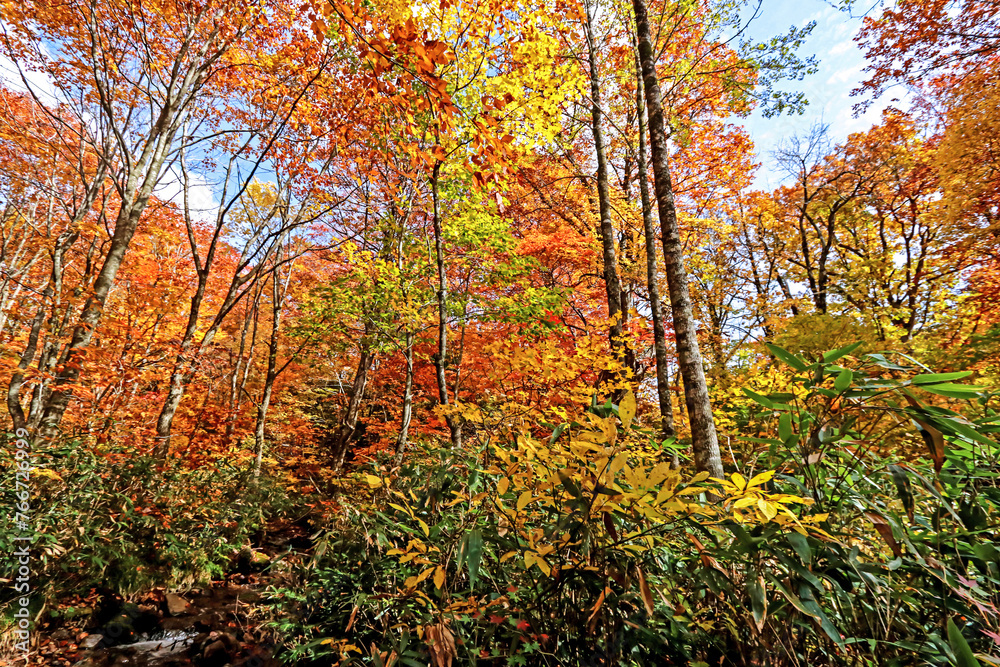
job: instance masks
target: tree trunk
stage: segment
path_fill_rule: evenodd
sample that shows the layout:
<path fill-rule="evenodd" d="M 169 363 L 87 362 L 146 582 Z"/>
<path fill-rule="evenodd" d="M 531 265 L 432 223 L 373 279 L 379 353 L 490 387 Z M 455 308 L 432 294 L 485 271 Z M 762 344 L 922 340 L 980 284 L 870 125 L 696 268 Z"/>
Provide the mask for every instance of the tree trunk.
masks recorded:
<path fill-rule="evenodd" d="M 257 311 L 261 293 L 259 289 L 255 291 L 254 300 L 247 302 L 245 318 L 241 327 L 240 344 L 230 383 L 229 403 L 225 434 L 227 441 L 233 436 L 242 400 L 242 393 L 247 382 L 256 343 L 257 319 Z M 251 327 L 253 332 L 248 354 L 245 355 L 247 334 Z"/>
<path fill-rule="evenodd" d="M 706 381 L 697 339 L 697 329 L 692 309 L 672 188 L 668 167 L 668 150 L 661 96 L 655 69 L 654 54 L 645 0 L 633 0 L 636 22 L 639 53 L 648 111 L 652 156 L 652 165 L 664 254 L 664 260 L 672 310 L 677 352 L 685 389 L 685 400 L 692 432 L 692 448 L 697 469 L 720 478 L 724 474 Z"/>
<path fill-rule="evenodd" d="M 449 393 L 446 376 L 447 358 L 447 280 L 439 202 L 439 187 L 440 161 L 434 165 L 431 181 L 433 210 L 432 218 L 438 279 L 437 300 L 439 321 L 438 326 L 438 348 L 434 358 L 436 370 L 436 375 L 440 405 L 449 406 Z M 453 447 L 457 449 L 462 448 L 462 430 L 460 420 L 455 415 L 447 415 L 446 419 L 450 432 Z"/>
<path fill-rule="evenodd" d="M 397 466 L 401 464 L 408 441 L 408 431 L 412 418 L 412 408 L 414 371 L 413 350 L 413 343 L 414 337 L 412 333 L 407 333 L 406 338 L 404 355 L 406 367 L 406 371 L 400 429 L 397 439 L 395 451 L 396 457 L 395 461 Z"/>
<path fill-rule="evenodd" d="M 22 407 L 20 392 L 23 385 L 25 371 L 34 360 L 38 350 L 38 345 L 45 319 L 46 302 L 51 299 L 51 314 L 48 320 L 48 329 L 38 365 L 39 375 L 44 375 L 47 363 L 47 354 L 56 346 L 61 332 L 59 321 L 59 310 L 63 288 L 63 255 L 75 242 L 78 237 L 78 233 L 66 231 L 57 238 L 52 254 L 52 264 L 47 285 L 42 292 L 43 299 L 32 323 L 27 343 L 16 370 L 12 375 L 8 387 L 7 401 L 8 409 L 16 429 L 32 430 L 34 425 L 32 422 L 38 407 L 33 405 L 35 398 L 29 403 L 29 412 L 26 416 Z M 42 378 L 36 386 L 36 396 L 40 399 L 44 382 Z M 71 307 L 67 304 L 64 314 L 64 318 L 68 316 Z"/>
<path fill-rule="evenodd" d="M 661 438 L 665 440 L 675 435 L 670 394 L 670 382 L 663 312 L 659 293 L 656 242 L 652 209 L 648 183 L 648 168 L 646 156 L 646 129 L 644 95 L 641 71 L 637 55 L 636 60 L 637 87 L 636 98 L 639 135 L 637 155 L 639 188 L 641 198 L 647 265 L 647 282 L 653 328 L 658 400 L 660 411 L 660 424 Z"/>
<path fill-rule="evenodd" d="M 618 264 L 615 243 L 615 231 L 612 223 L 607 160 L 602 127 L 602 116 L 600 84 L 593 24 L 593 11 L 587 3 L 585 30 L 588 50 L 591 97 L 592 127 L 597 163 L 597 186 L 604 273 L 609 315 L 612 321 L 609 333 L 609 342 L 613 354 L 620 362 L 625 363 L 622 318 L 622 292 L 618 272 Z"/>
<path fill-rule="evenodd" d="M 344 463 L 349 444 L 357 427 L 357 421 L 361 406 L 367 386 L 369 371 L 375 356 L 371 351 L 370 343 L 366 334 L 361 343 L 361 350 L 356 373 L 352 386 L 352 393 L 334 444 L 334 470 L 337 471 L 341 469 Z"/>
<path fill-rule="evenodd" d="M 265 424 L 270 401 L 273 393 L 274 383 L 278 373 L 277 364 L 281 310 L 284 293 L 280 281 L 277 268 L 272 275 L 272 324 L 271 333 L 268 345 L 268 360 L 262 397 L 257 407 L 257 414 L 255 428 L 255 462 L 253 475 L 255 480 L 260 476 L 265 445 Z"/>
<path fill-rule="evenodd" d="M 33 360 L 37 350 L 37 344 L 45 313 L 45 303 L 43 302 L 39 307 L 32 324 L 27 343 L 16 370 L 12 375 L 9 384 L 7 399 L 8 409 L 13 422 L 14 430 L 27 429 L 28 425 L 25 415 L 20 403 L 20 391 L 24 378 L 24 372 Z"/>

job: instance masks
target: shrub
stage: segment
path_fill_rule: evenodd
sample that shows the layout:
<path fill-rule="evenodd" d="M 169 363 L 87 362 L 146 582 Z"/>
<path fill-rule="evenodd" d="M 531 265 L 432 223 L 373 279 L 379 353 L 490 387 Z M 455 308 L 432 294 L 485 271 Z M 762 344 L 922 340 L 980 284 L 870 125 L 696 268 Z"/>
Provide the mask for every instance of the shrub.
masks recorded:
<path fill-rule="evenodd" d="M 218 578 L 234 552 L 273 515 L 289 510 L 290 503 L 281 487 L 265 479 L 255 485 L 250 470 L 219 458 L 212 467 L 189 468 L 179 461 L 161 461 L 121 446 L 97 453 L 75 441 L 34 451 L 31 477 L 32 493 L 30 517 L 35 533 L 32 588 L 45 596 L 82 592 L 94 586 L 125 594 L 153 586 L 185 586 Z M 5 487 L 0 494 L 0 505 L 12 517 L 16 500 L 13 488 Z M 5 448 L 0 454 L 0 469 L 13 469 L 12 448 Z M 14 533 L 0 532 L 0 549 L 12 552 Z"/>
<path fill-rule="evenodd" d="M 793 373 L 791 391 L 764 396 L 747 391 L 757 408 L 746 411 L 740 429 L 756 456 L 725 480 L 685 479 L 646 431 L 633 427 L 634 399 L 596 409 L 581 422 L 560 426 L 545 439 L 522 434 L 516 442 L 475 452 L 428 452 L 393 476 L 376 467 L 362 477 L 371 492 L 345 504 L 345 521 L 323 539 L 312 571 L 301 588 L 272 591 L 291 613 L 278 626 L 287 634 L 286 659 L 299 664 L 443 665 L 825 665 L 996 664 L 1000 575 L 996 535 L 997 471 L 996 416 L 977 388 L 955 383 L 962 375 L 920 373 L 883 355 L 849 356 L 858 346 L 846 346 L 810 362 L 776 347 L 771 350 Z M 967 415 L 930 403 L 927 396 L 959 401 Z"/>

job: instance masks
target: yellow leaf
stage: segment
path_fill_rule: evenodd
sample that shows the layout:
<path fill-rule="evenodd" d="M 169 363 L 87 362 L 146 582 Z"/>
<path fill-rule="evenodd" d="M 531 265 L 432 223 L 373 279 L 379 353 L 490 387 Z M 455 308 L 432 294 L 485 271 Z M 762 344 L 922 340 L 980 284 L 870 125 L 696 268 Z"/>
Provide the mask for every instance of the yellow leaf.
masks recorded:
<path fill-rule="evenodd" d="M 624 468 L 627 462 L 628 454 L 622 453 L 615 457 L 611 464 L 609 468 L 611 475 L 615 475 Z"/>
<path fill-rule="evenodd" d="M 45 477 L 57 481 L 63 481 L 60 475 L 54 471 L 43 467 L 39 467 L 31 470 L 32 475 Z"/>
<path fill-rule="evenodd" d="M 523 510 L 532 500 L 532 492 L 528 490 L 522 493 L 518 498 L 516 507 L 518 511 Z"/>
<path fill-rule="evenodd" d="M 733 473 L 731 477 L 733 483 L 740 491 L 744 491 L 747 487 L 747 480 L 743 476 L 738 473 Z"/>
<path fill-rule="evenodd" d="M 752 487 L 760 485 L 765 483 L 771 480 L 777 471 L 771 470 L 770 471 L 766 471 L 755 476 L 750 480 L 747 486 Z"/>
<path fill-rule="evenodd" d="M 507 491 L 509 487 L 510 483 L 510 479 L 506 477 L 502 477 L 499 481 L 497 485 L 497 495 L 504 495 Z"/>
<path fill-rule="evenodd" d="M 688 481 L 691 484 L 699 483 L 708 479 L 710 475 L 707 471 L 703 471 L 698 473 Z"/>
<path fill-rule="evenodd" d="M 412 517 L 412 511 L 408 508 L 404 508 L 404 507 L 394 503 L 387 503 L 392 508 L 406 513 Z"/>
<path fill-rule="evenodd" d="M 382 485 L 382 481 L 379 477 L 372 475 L 365 475 L 365 479 L 368 485 L 372 488 L 377 488 Z"/>
<path fill-rule="evenodd" d="M 618 430 L 616 421 L 614 416 L 609 416 L 607 419 L 601 420 L 598 423 L 607 441 L 611 445 L 613 445 L 616 439 Z"/>
<path fill-rule="evenodd" d="M 425 537 L 429 537 L 429 527 L 424 521 L 418 518 L 416 520 L 424 533 Z"/>
<path fill-rule="evenodd" d="M 630 389 L 622 399 L 619 405 L 619 416 L 621 420 L 623 428 L 628 429 L 636 413 L 636 402 L 634 394 Z"/>
<path fill-rule="evenodd" d="M 777 507 L 773 504 L 761 499 L 757 503 L 758 508 L 768 521 L 772 519 L 777 515 Z"/>
<path fill-rule="evenodd" d="M 431 567 L 424 570 L 418 575 L 412 576 L 405 580 L 404 584 L 404 588 L 413 588 L 418 584 L 425 580 L 435 571 L 435 567 Z"/>
<path fill-rule="evenodd" d="M 550 576 L 552 567 L 541 557 L 536 557 L 536 563 L 539 568 L 546 576 Z"/>
<path fill-rule="evenodd" d="M 602 443 L 607 441 L 607 436 L 604 432 L 590 431 L 586 431 L 578 434 L 577 436 L 580 441 L 590 443 Z"/>
<path fill-rule="evenodd" d="M 436 589 L 443 589 L 446 577 L 445 568 L 440 566 L 435 570 L 433 583 Z"/>

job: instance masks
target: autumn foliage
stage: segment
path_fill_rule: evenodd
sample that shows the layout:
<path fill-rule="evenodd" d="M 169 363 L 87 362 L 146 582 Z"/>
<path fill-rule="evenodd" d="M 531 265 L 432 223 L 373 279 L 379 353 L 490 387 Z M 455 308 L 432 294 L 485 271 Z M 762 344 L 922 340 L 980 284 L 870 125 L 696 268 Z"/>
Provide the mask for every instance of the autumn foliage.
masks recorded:
<path fill-rule="evenodd" d="M 601 651 L 600 664 L 652 664 L 632 630 L 648 621 L 671 664 L 873 664 L 899 656 L 921 624 L 885 621 L 884 653 L 843 643 L 835 619 L 867 639 L 871 624 L 844 611 L 854 590 L 830 574 L 837 559 L 853 563 L 848 544 L 878 543 L 863 554 L 876 563 L 921 553 L 913 581 L 935 576 L 927 545 L 900 546 L 917 521 L 940 533 L 945 511 L 932 504 L 970 507 L 997 490 L 975 463 L 960 483 L 944 452 L 963 444 L 996 463 L 994 390 L 1000 376 L 1000 70 L 995 2 L 904 0 L 865 17 L 858 39 L 869 62 L 858 108 L 904 85 L 909 101 L 888 108 L 875 126 L 847 137 L 831 137 L 824 126 L 759 157 L 741 120 L 799 110 L 807 101 L 778 82 L 810 73 L 814 60 L 798 53 L 810 28 L 794 28 L 765 42 L 745 38 L 746 18 L 736 2 L 133 0 L 0 1 L 0 382 L 7 430 L 29 432 L 33 451 L 53 465 L 102 459 L 116 476 L 130 474 L 128 460 L 143 461 L 150 488 L 236 472 L 226 482 L 305 501 L 322 522 L 349 522 L 345 540 L 362 533 L 350 520 L 380 511 L 378 540 L 340 546 L 384 569 L 358 577 L 380 591 L 379 605 L 401 628 L 416 614 L 424 644 L 418 658 L 449 665 L 459 653 L 460 628 L 496 652 L 484 664 L 552 664 Z M 976 611 L 956 632 L 985 656 L 997 640 L 995 549 L 989 553 L 976 531 L 994 531 L 996 522 L 975 523 L 975 546 L 942 584 Z M 396 664 L 372 607 L 362 633 L 374 649 L 345 635 L 296 644 L 293 653 Z M 947 625 L 954 613 L 926 623 L 959 667 L 978 664 Z M 128 485 L 122 496 L 164 518 L 173 511 L 161 497 Z M 861 462 L 899 488 L 888 498 L 862 480 Z M 754 185 L 763 160 L 782 184 L 767 192 Z M 226 519 L 234 537 L 253 533 L 240 518 Z M 575 623 L 572 633 L 550 624 L 552 613 Z M 836 614 L 825 594 L 843 584 Z M 749 647 L 741 660 L 724 656 L 736 643 Z"/>

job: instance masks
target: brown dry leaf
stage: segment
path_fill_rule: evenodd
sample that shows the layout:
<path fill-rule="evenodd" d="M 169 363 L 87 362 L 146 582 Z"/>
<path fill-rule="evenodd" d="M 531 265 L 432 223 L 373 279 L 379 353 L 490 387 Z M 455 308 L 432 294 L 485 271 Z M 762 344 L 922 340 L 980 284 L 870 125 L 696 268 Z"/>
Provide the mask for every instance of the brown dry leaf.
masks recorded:
<path fill-rule="evenodd" d="M 652 617 L 654 614 L 654 602 L 651 591 L 643 571 L 642 569 L 637 567 L 638 577 L 641 595 L 648 615 Z"/>
<path fill-rule="evenodd" d="M 397 653 L 394 650 L 390 652 L 379 652 L 374 642 L 372 642 L 370 646 L 370 652 L 372 656 L 378 655 L 382 663 L 386 667 L 393 667 L 398 657 Z"/>
<path fill-rule="evenodd" d="M 696 536 L 690 535 L 689 537 L 699 553 L 700 559 L 705 567 L 712 567 L 723 573 L 726 573 L 714 557 L 706 553 L 704 545 Z"/>
<path fill-rule="evenodd" d="M 915 416 L 911 415 L 911 419 L 921 427 L 921 435 L 925 441 L 931 454 L 934 465 L 935 472 L 939 474 L 943 465 L 945 453 L 945 442 L 943 438 L 943 434 L 936 428 L 927 422 Z M 914 409 L 922 409 L 919 403 L 913 397 L 904 394 L 904 398 Z"/>
<path fill-rule="evenodd" d="M 348 623 L 345 629 L 345 633 L 350 632 L 351 628 L 352 628 L 356 618 L 359 608 L 356 604 L 352 610 L 351 614 L 350 614 Z"/>
<path fill-rule="evenodd" d="M 452 667 L 453 661 L 457 654 L 454 636 L 444 623 L 440 623 L 425 627 L 424 636 L 430 648 L 432 660 L 434 667 Z"/>
<path fill-rule="evenodd" d="M 894 556 L 898 558 L 902 555 L 902 551 L 893 534 L 892 528 L 884 518 L 878 514 L 873 512 L 866 512 L 865 516 L 872 522 L 875 529 L 885 541 L 893 552 Z"/>
<path fill-rule="evenodd" d="M 610 590 L 606 587 L 600 594 L 597 601 L 592 609 L 592 613 L 588 619 L 588 628 L 591 633 L 593 633 L 596 623 L 596 619 L 605 599 L 606 593 Z"/>

